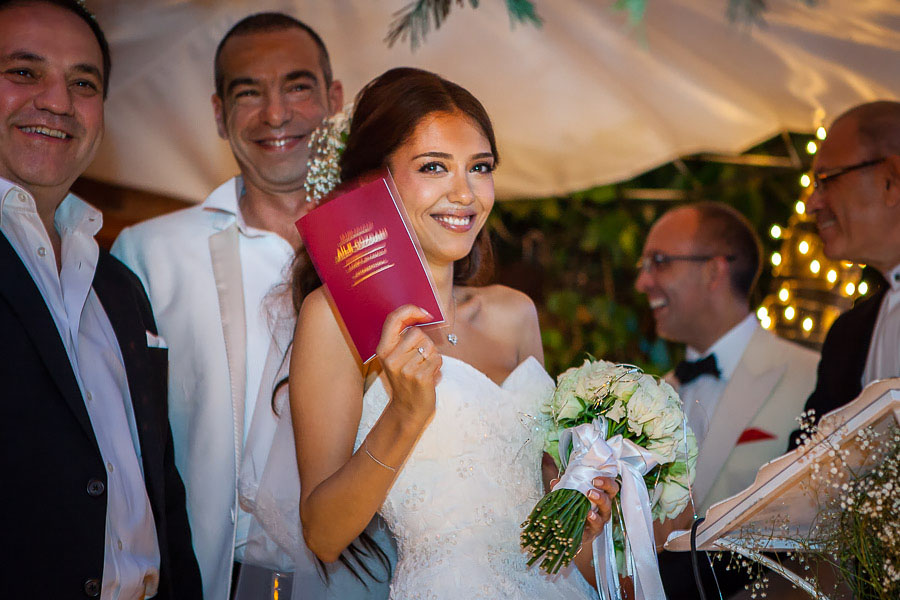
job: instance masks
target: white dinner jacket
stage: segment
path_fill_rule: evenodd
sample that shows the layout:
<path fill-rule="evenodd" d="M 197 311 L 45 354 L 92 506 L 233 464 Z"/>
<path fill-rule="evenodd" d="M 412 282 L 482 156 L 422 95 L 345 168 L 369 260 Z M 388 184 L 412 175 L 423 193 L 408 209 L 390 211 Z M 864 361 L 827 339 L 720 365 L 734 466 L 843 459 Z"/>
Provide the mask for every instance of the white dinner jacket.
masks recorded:
<path fill-rule="evenodd" d="M 708 433 L 698 458 L 692 495 L 700 508 L 698 514 L 703 515 L 710 505 L 740 492 L 752 483 L 759 467 L 786 452 L 790 434 L 799 426 L 796 420 L 815 385 L 819 354 L 783 339 L 760 327 L 754 332 L 710 418 Z M 753 428 L 775 437 L 737 443 L 744 432 Z M 677 387 L 677 381 L 668 374 L 667 379 Z"/>
<path fill-rule="evenodd" d="M 111 251 L 138 275 L 149 295 L 159 331 L 169 346 L 169 412 L 175 448 L 176 464 L 186 485 L 188 513 L 206 600 L 224 600 L 228 598 L 233 557 L 237 511 L 237 481 L 242 449 L 246 367 L 246 326 L 236 216 L 225 207 L 236 207 L 241 179 L 233 178 L 216 189 L 202 204 L 138 224 L 122 231 Z"/>

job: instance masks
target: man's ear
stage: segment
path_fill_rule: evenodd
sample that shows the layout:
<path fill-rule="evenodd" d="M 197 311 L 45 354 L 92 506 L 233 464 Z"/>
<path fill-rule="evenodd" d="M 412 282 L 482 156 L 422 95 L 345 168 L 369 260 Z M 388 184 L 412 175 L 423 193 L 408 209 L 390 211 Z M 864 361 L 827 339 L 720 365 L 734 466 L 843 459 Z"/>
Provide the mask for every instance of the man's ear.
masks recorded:
<path fill-rule="evenodd" d="M 887 177 L 885 183 L 885 197 L 887 206 L 894 208 L 900 206 L 900 155 L 894 154 L 885 158 Z"/>
<path fill-rule="evenodd" d="M 227 130 L 225 126 L 225 113 L 223 101 L 218 95 L 214 93 L 211 98 L 218 135 L 223 139 L 227 140 Z"/>
<path fill-rule="evenodd" d="M 329 116 L 334 115 L 342 110 L 344 103 L 344 92 L 342 84 L 339 80 L 334 80 L 328 89 L 327 96 L 329 112 Z"/>
<path fill-rule="evenodd" d="M 709 281 L 710 289 L 718 289 L 724 286 L 726 288 L 730 286 L 730 269 L 727 257 L 723 255 L 717 255 L 707 262 L 707 266 L 709 277 Z"/>

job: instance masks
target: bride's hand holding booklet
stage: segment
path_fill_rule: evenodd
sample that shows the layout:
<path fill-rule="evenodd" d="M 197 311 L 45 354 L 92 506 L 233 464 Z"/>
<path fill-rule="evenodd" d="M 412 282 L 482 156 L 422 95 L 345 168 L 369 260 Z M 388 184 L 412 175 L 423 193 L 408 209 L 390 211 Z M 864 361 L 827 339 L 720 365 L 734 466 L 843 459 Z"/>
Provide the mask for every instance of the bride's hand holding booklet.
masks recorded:
<path fill-rule="evenodd" d="M 386 316 L 402 305 L 413 304 L 435 316 L 434 321 L 423 325 L 442 323 L 444 319 L 433 282 L 415 233 L 410 224 L 389 171 L 383 170 L 340 187 L 332 194 L 332 198 L 299 219 L 296 225 L 312 262 L 343 322 L 344 326 L 363 364 L 374 358 Z"/>

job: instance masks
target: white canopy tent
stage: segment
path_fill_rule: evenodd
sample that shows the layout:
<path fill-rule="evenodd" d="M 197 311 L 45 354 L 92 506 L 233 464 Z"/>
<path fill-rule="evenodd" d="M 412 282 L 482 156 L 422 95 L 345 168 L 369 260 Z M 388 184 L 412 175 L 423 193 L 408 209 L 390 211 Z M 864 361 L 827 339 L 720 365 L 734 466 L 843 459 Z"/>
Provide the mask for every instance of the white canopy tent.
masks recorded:
<path fill-rule="evenodd" d="M 644 21 L 638 29 L 629 28 L 626 15 L 613 9 L 614 0 L 559 0 L 536 2 L 543 28 L 521 25 L 511 29 L 502 0 L 482 0 L 479 10 L 455 6 L 445 24 L 415 52 L 402 42 L 389 49 L 383 41 L 394 14 L 410 0 L 87 0 L 111 41 L 113 65 L 104 143 L 87 176 L 104 181 L 198 202 L 237 170 L 227 144 L 217 137 L 211 107 L 213 54 L 218 41 L 231 25 L 249 13 L 276 9 L 297 16 L 319 31 L 329 48 L 336 76 L 343 81 L 349 100 L 365 82 L 392 66 L 408 65 L 431 69 L 467 87 L 485 104 L 495 123 L 503 163 L 495 181 L 500 197 L 534 197 L 560 194 L 625 179 L 680 156 L 700 152 L 736 153 L 783 130 L 810 131 L 852 105 L 879 98 L 900 99 L 900 0 L 821 0 L 812 8 L 797 0 L 770 0 L 765 24 L 752 27 L 731 24 L 725 16 L 727 0 L 649 0 Z"/>

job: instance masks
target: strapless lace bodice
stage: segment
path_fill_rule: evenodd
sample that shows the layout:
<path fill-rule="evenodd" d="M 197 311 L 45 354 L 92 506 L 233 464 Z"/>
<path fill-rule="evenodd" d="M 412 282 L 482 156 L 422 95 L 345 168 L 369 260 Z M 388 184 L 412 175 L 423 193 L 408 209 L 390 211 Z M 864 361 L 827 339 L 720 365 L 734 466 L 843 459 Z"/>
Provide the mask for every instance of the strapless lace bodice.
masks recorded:
<path fill-rule="evenodd" d="M 555 386 L 538 361 L 531 357 L 519 365 L 500 386 L 472 366 L 453 357 L 444 357 L 435 415 L 400 472 L 382 507 L 382 516 L 394 532 L 398 546 L 398 562 L 391 586 L 391 599 L 476 599 L 587 598 L 587 585 L 576 571 L 553 579 L 526 565 L 527 556 L 519 549 L 519 527 L 543 493 L 540 470 L 545 423 L 540 408 Z M 360 445 L 387 405 L 388 397 L 381 381 L 375 381 L 365 395 L 356 446 Z"/>

